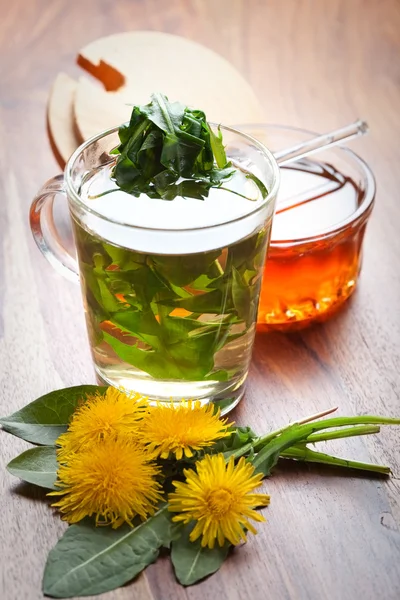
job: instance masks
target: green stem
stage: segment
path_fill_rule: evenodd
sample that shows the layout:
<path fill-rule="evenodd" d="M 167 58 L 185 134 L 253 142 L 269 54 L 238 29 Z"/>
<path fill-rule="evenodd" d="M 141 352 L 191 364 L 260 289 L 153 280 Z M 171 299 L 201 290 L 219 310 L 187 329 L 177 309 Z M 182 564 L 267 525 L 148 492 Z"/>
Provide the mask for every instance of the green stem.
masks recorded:
<path fill-rule="evenodd" d="M 298 421 L 293 422 L 277 430 L 271 432 L 263 436 L 260 436 L 254 440 L 252 444 L 255 450 L 263 446 L 270 441 L 271 441 L 279 435 L 291 428 L 295 425 L 299 425 L 311 422 L 333 413 L 337 410 L 337 406 L 329 409 L 309 416 L 305 418 Z"/>
<path fill-rule="evenodd" d="M 253 442 L 248 442 L 248 443 L 241 447 L 236 450 L 224 452 L 224 457 L 227 461 L 228 460 L 232 457 L 236 458 L 235 459 L 245 455 L 249 452 L 250 452 L 253 447 Z"/>
<path fill-rule="evenodd" d="M 308 436 L 315 432 L 320 430 L 338 427 L 344 427 L 348 425 L 360 425 L 375 424 L 380 425 L 384 424 L 391 425 L 400 424 L 400 419 L 382 417 L 378 416 L 364 415 L 365 416 L 345 417 L 336 417 L 315 422 L 304 426 L 309 431 Z M 298 425 L 294 423 L 258 438 L 253 441 L 253 446 L 255 451 L 263 447 L 279 435 Z"/>
<path fill-rule="evenodd" d="M 380 429 L 378 425 L 356 425 L 336 431 L 317 434 L 310 433 L 307 438 L 307 443 L 314 443 L 329 440 L 368 434 L 379 433 Z M 295 426 L 301 424 L 293 423 L 263 436 L 255 438 L 253 441 L 249 442 L 237 450 L 225 452 L 224 455 L 227 460 L 232 456 L 238 458 L 245 455 L 253 449 L 256 452 L 266 446 L 270 442 Z M 312 425 L 318 425 L 318 429 L 341 426 L 337 424 L 338 420 L 344 421 L 342 427 L 347 424 L 348 419 L 364 419 L 364 417 L 338 417 L 340 418 L 327 419 Z M 400 420 L 389 419 L 390 424 L 400 422 Z M 374 419 L 384 420 L 386 424 L 387 419 L 379 417 L 371 417 Z M 328 424 L 333 420 L 336 424 Z"/>
<path fill-rule="evenodd" d="M 217 185 L 219 186 L 215 186 L 215 189 L 219 189 L 227 191 L 240 197 L 253 202 L 257 201 L 257 198 L 250 198 L 234 190 L 227 188 L 226 188 L 223 186 Z"/>
<path fill-rule="evenodd" d="M 390 475 L 390 469 L 385 466 L 360 462 L 356 461 L 348 460 L 322 453 L 314 451 L 306 447 L 302 448 L 292 447 L 287 450 L 283 451 L 280 455 L 281 458 L 290 459 L 301 461 L 332 465 L 378 473 L 385 475 Z"/>
<path fill-rule="evenodd" d="M 377 425 L 360 425 L 342 429 L 335 431 L 330 431 L 323 433 L 315 434 L 311 434 L 307 439 L 307 443 L 315 443 L 330 440 L 350 437 L 355 436 L 374 434 L 380 432 L 380 427 Z"/>
<path fill-rule="evenodd" d="M 255 439 L 236 450 L 223 453 L 226 460 L 231 457 L 238 458 L 254 451 L 256 455 L 250 459 L 256 469 L 267 475 L 280 457 L 294 458 L 327 464 L 333 464 L 378 472 L 384 474 L 389 474 L 390 470 L 386 467 L 377 465 L 368 465 L 334 457 L 322 453 L 314 452 L 307 448 L 304 444 L 360 435 L 365 435 L 379 432 L 379 424 L 400 424 L 400 419 L 367 415 L 352 417 L 337 417 L 311 422 L 315 415 L 301 422 L 295 423 Z M 342 428 L 344 429 L 319 434 L 315 433 L 322 429 Z"/>
<path fill-rule="evenodd" d="M 290 426 L 277 437 L 271 441 L 269 440 L 270 434 L 254 442 L 254 450 L 261 448 L 257 455 L 252 460 L 252 464 L 259 470 L 265 473 L 269 473 L 271 469 L 275 464 L 280 454 L 287 449 L 301 441 L 305 441 L 310 435 L 317 431 L 330 428 L 344 427 L 349 425 L 380 424 L 400 424 L 400 419 L 393 419 L 376 416 L 367 416 L 345 417 L 339 417 L 327 419 L 318 422 L 308 423 L 304 425 L 294 425 Z"/>
<path fill-rule="evenodd" d="M 376 425 L 361 425 L 342 429 L 340 430 L 316 434 L 312 434 L 307 437 L 306 443 L 314 443 L 336 439 L 379 433 L 380 431 L 380 427 Z M 277 431 L 272 434 L 270 434 L 264 438 L 257 438 L 255 441 L 249 442 L 237 450 L 225 452 L 224 455 L 227 459 L 233 456 L 237 458 L 247 454 L 253 448 L 257 449 L 260 444 L 260 439 L 271 438 L 267 442 L 278 436 Z M 288 428 L 283 428 L 281 432 Z"/>
<path fill-rule="evenodd" d="M 111 193 L 117 192 L 118 190 L 118 188 L 114 189 L 110 189 L 95 195 L 89 195 L 86 197 L 90 200 L 98 199 L 99 198 Z"/>
<path fill-rule="evenodd" d="M 216 260 L 214 262 L 221 276 L 224 274 L 224 270 L 223 270 L 221 265 L 218 259 L 214 259 Z"/>

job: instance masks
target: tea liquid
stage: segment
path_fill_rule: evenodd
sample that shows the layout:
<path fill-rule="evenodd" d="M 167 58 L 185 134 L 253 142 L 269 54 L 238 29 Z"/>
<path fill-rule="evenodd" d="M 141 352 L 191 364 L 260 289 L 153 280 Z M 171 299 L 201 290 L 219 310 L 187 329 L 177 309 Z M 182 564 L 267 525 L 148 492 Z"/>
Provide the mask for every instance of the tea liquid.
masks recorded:
<path fill-rule="evenodd" d="M 272 205 L 253 217 L 252 209 L 265 203 L 260 191 L 244 174 L 238 173 L 229 183 L 235 191 L 255 199 L 250 201 L 225 189 L 212 189 L 207 200 L 177 198 L 171 201 L 153 199 L 142 196 L 135 198 L 118 189 L 110 178 L 110 170 L 105 168 L 87 176 L 81 188 L 81 199 L 87 208 L 79 220 L 74 217 L 74 228 L 89 337 L 96 370 L 101 382 L 133 390 L 160 401 L 179 401 L 183 398 L 198 398 L 203 401 L 236 402 L 241 396 L 249 365 L 256 324 L 258 301 L 266 249 L 271 229 Z M 237 217 L 232 223 L 226 223 L 227 215 Z M 247 214 L 250 219 L 237 218 Z"/>
<path fill-rule="evenodd" d="M 272 231 L 271 243 L 264 271 L 258 318 L 258 324 L 277 330 L 292 330 L 301 328 L 315 321 L 323 321 L 336 311 L 354 290 L 360 268 L 360 252 L 365 226 L 354 229 L 350 223 L 343 231 L 335 232 L 336 226 L 352 216 L 362 201 L 363 193 L 357 183 L 330 165 L 306 159 L 293 165 L 281 168 L 281 186 Z M 313 241 L 306 241 L 310 237 L 314 237 Z"/>

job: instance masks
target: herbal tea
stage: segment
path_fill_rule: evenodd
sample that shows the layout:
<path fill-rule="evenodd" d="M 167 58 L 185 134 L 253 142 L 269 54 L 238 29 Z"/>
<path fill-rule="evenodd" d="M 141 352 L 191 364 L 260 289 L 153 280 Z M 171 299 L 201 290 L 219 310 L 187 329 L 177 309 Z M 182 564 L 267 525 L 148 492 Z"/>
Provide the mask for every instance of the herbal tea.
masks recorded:
<path fill-rule="evenodd" d="M 265 266 L 258 318 L 258 323 L 274 330 L 292 330 L 304 327 L 313 321 L 323 321 L 331 316 L 353 292 L 360 271 L 360 253 L 366 224 L 356 229 L 351 221 L 346 229 L 335 232 L 335 227 L 353 215 L 363 199 L 363 192 L 354 180 L 347 177 L 330 165 L 305 159 L 290 166 L 281 168 L 281 191 L 275 215 L 268 257 Z M 312 241 L 306 238 L 315 237 Z"/>
<path fill-rule="evenodd" d="M 186 397 L 222 399 L 241 387 L 246 376 L 251 356 L 262 271 L 271 223 L 271 218 L 252 234 L 242 229 L 243 238 L 221 247 L 221 232 L 216 237 L 212 229 L 198 239 L 187 238 L 182 247 L 174 249 L 163 241 L 162 232 L 148 231 L 148 236 L 131 232 L 122 242 L 114 237 L 112 223 L 102 223 L 103 228 L 88 217 L 90 231 L 74 220 L 74 228 L 88 329 L 96 371 L 104 382 L 140 392 L 160 400 Z M 81 193 L 84 203 L 95 210 L 114 211 L 122 221 L 136 222 L 142 227 L 162 223 L 164 229 L 192 222 L 194 211 L 199 225 L 222 217 L 228 202 L 231 210 L 240 212 L 249 208 L 249 199 L 215 188 L 204 201 L 178 198 L 171 202 L 144 197 L 134 198 L 116 188 L 110 177 L 110 169 L 103 169 L 85 180 Z M 257 187 L 240 172 L 229 183 L 235 190 L 251 194 L 257 203 Z M 112 195 L 101 192 L 113 190 Z M 179 238 L 179 229 L 174 237 Z"/>
<path fill-rule="evenodd" d="M 280 176 L 276 160 L 266 147 L 252 137 L 228 127 L 210 125 L 203 111 L 170 101 L 162 93 L 153 93 L 149 104 L 133 107 L 129 123 L 102 133 L 82 144 L 67 162 L 64 177 L 52 178 L 38 193 L 31 206 L 31 228 L 40 249 L 58 271 L 81 284 L 90 344 L 96 372 L 101 382 L 148 396 L 150 401 L 181 402 L 182 398 L 194 398 L 205 404 L 212 402 L 226 415 L 243 397 L 254 338 L 262 272 Z M 67 196 L 77 250 L 77 259 L 68 253 L 56 229 L 53 217 L 53 198 L 59 191 Z"/>

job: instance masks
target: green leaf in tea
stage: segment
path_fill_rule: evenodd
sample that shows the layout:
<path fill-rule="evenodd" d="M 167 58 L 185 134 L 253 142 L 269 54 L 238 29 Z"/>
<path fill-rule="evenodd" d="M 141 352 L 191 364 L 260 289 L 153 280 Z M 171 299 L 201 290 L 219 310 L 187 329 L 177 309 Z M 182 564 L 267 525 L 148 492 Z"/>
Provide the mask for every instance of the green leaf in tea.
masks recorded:
<path fill-rule="evenodd" d="M 167 507 L 163 507 L 151 517 L 132 528 L 127 525 L 114 529 L 107 527 L 95 527 L 91 521 L 87 520 L 69 527 L 63 536 L 49 554 L 45 569 L 43 581 L 43 593 L 52 597 L 61 598 L 99 594 L 115 589 L 131 580 L 147 566 L 156 560 L 161 547 L 169 547 L 172 540 L 180 535 L 180 527 L 173 524 Z"/>
<path fill-rule="evenodd" d="M 56 449 L 52 446 L 43 446 L 29 449 L 18 456 L 8 463 L 7 470 L 13 475 L 29 483 L 49 489 L 57 489 L 54 484 L 57 478 L 57 472 L 58 466 L 56 456 Z"/>
<path fill-rule="evenodd" d="M 44 445 L 54 445 L 60 434 L 65 432 L 69 421 L 77 405 L 85 399 L 88 394 L 104 393 L 107 388 L 94 385 L 83 385 L 57 390 L 49 393 L 32 402 L 20 410 L 7 417 L 0 419 L 3 429 L 12 434 L 35 444 Z"/>
<path fill-rule="evenodd" d="M 216 135 L 210 127 L 210 140 L 211 146 L 217 165 L 220 169 L 224 169 L 228 163 L 225 151 L 223 144 L 222 133 L 220 127 L 218 127 L 218 134 Z"/>
<path fill-rule="evenodd" d="M 245 281 L 237 269 L 233 266 L 232 271 L 232 295 L 233 303 L 239 317 L 249 324 L 249 318 L 251 315 L 251 307 L 252 299 L 249 285 Z"/>
<path fill-rule="evenodd" d="M 76 237 L 86 303 L 92 345 L 103 355 L 106 348 L 126 363 L 158 379 L 197 381 L 216 380 L 228 380 L 227 370 L 216 365 L 216 356 L 231 342 L 246 336 L 255 321 L 266 237 L 260 231 L 228 247 L 185 255 L 144 254 L 125 248 L 115 247 L 76 225 Z M 239 374 L 246 362 L 244 358 L 233 370 Z"/>

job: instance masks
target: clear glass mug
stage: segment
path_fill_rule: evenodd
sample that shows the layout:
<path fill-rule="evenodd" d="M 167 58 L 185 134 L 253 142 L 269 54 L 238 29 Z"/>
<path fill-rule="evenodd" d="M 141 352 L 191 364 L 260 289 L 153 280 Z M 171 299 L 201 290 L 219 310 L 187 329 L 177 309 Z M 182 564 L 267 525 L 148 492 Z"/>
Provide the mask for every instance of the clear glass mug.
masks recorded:
<path fill-rule="evenodd" d="M 262 274 L 279 182 L 279 168 L 272 154 L 261 143 L 249 136 L 227 127 L 221 127 L 228 157 L 239 167 L 257 176 L 266 188 L 256 200 L 238 204 L 237 193 L 216 197 L 219 208 L 208 215 L 208 222 L 201 221 L 201 200 L 191 200 L 189 217 L 166 228 L 163 216 L 174 201 L 154 200 L 153 222 L 149 223 L 137 208 L 137 199 L 130 196 L 128 211 L 120 212 L 119 196 L 105 195 L 100 199 L 88 200 L 84 191 L 88 181 L 109 173 L 116 159 L 109 152 L 119 144 L 117 129 L 107 131 L 82 144 L 69 159 L 64 173 L 47 182 L 33 201 L 30 213 L 31 228 L 38 247 L 56 269 L 70 280 L 80 280 L 89 339 L 95 370 L 99 382 L 143 394 L 156 401 L 179 401 L 183 398 L 196 398 L 206 403 L 213 401 L 226 413 L 238 403 L 243 394 L 253 345 Z M 67 251 L 54 220 L 54 201 L 57 193 L 66 196 L 73 230 L 77 257 Z"/>

